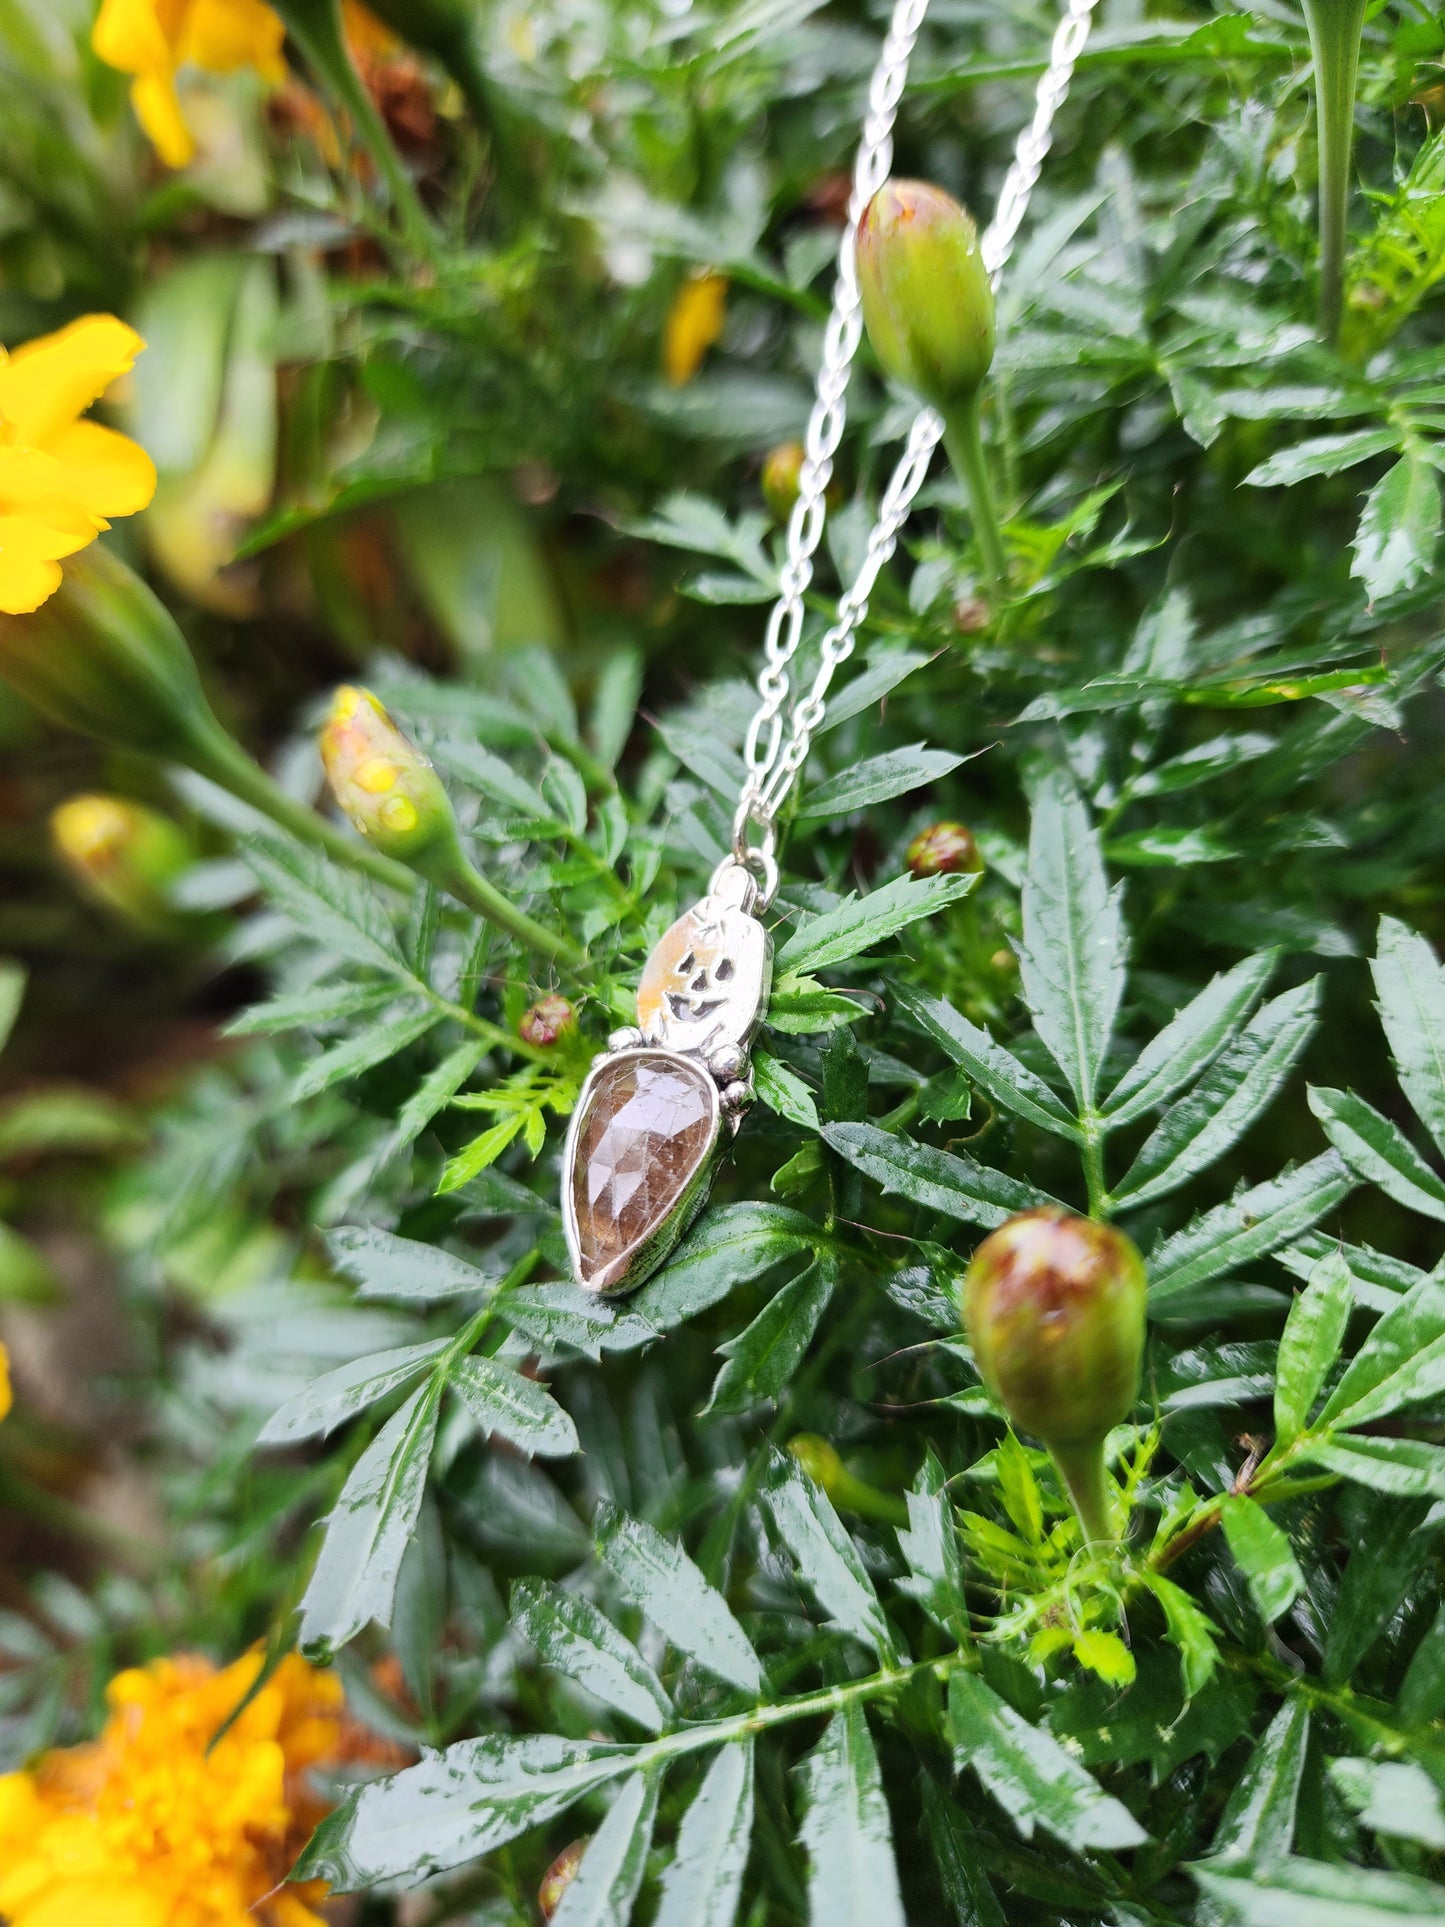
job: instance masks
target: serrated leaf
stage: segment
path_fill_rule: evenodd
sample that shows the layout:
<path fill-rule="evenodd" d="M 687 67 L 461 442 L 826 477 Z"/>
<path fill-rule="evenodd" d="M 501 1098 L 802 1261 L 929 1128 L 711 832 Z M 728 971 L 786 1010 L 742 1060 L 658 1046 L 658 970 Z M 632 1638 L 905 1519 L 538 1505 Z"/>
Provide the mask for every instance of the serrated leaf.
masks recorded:
<path fill-rule="evenodd" d="M 512 1621 L 549 1667 L 573 1679 L 597 1699 L 656 1734 L 672 1716 L 672 1702 L 655 1673 L 633 1646 L 590 1600 L 542 1580 L 529 1578 L 518 1581 L 511 1594 Z"/>
<path fill-rule="evenodd" d="M 337 952 L 356 963 L 414 982 L 401 954 L 394 931 L 372 892 L 358 879 L 343 872 L 315 853 L 269 838 L 252 837 L 243 842 L 240 853 L 265 892 L 294 926 L 323 948 Z"/>
<path fill-rule="evenodd" d="M 919 1776 L 923 1817 L 943 1893 L 958 1927 L 1007 1927 L 1006 1919 L 983 1868 L 976 1836 L 968 1829 L 951 1790 L 946 1793 L 932 1774 L 925 1771 Z"/>
<path fill-rule="evenodd" d="M 1133 1165 L 1113 1191 L 1115 1203 L 1132 1208 L 1175 1190 L 1209 1167 L 1254 1124 L 1277 1095 L 1314 1031 L 1321 979 L 1315 979 L 1265 1004 L 1214 1062 L 1194 1090 L 1173 1105 L 1139 1151 Z"/>
<path fill-rule="evenodd" d="M 1438 544 L 1441 520 L 1440 485 L 1430 462 L 1408 452 L 1368 491 L 1354 544 L 1351 574 L 1361 581 L 1371 602 L 1414 587 L 1430 570 Z"/>
<path fill-rule="evenodd" d="M 1137 1664 L 1130 1649 L 1118 1635 L 1101 1629 L 1087 1629 L 1072 1635 L 1072 1650 L 1077 1661 L 1111 1686 L 1127 1687 L 1136 1680 Z"/>
<path fill-rule="evenodd" d="M 722 1746 L 683 1818 L 673 1859 L 663 1874 L 661 1896 L 653 1927 L 733 1927 L 748 1857 L 753 1818 L 754 1786 L 753 1744 L 750 1738 Z"/>
<path fill-rule="evenodd" d="M 1154 1250 L 1149 1259 L 1151 1301 L 1156 1305 L 1184 1296 L 1195 1287 L 1279 1248 L 1313 1225 L 1354 1188 L 1355 1179 L 1333 1150 L 1240 1194 L 1226 1203 L 1200 1215 Z"/>
<path fill-rule="evenodd" d="M 743 1333 L 717 1348 L 726 1361 L 716 1377 L 705 1413 L 745 1413 L 764 1400 L 776 1398 L 788 1384 L 809 1347 L 837 1284 L 837 1265 L 829 1253 L 779 1289 Z"/>
<path fill-rule="evenodd" d="M 394 999 L 396 993 L 393 983 L 360 982 L 332 984 L 297 994 L 279 996 L 248 1008 L 227 1022 L 221 1033 L 227 1037 L 277 1033 L 292 1029 L 321 1027 L 349 1017 L 363 1015 Z"/>
<path fill-rule="evenodd" d="M 1218 1664 L 1219 1654 L 1213 1624 L 1185 1590 L 1159 1573 L 1149 1572 L 1144 1575 L 1144 1583 L 1157 1600 L 1164 1614 L 1168 1634 L 1178 1653 L 1183 1691 L 1186 1700 L 1191 1700 L 1210 1683 Z"/>
<path fill-rule="evenodd" d="M 1405 1207 L 1436 1219 L 1445 1219 L 1445 1184 L 1409 1142 L 1397 1126 L 1352 1092 L 1312 1086 L 1308 1093 L 1309 1105 L 1329 1140 L 1351 1168 Z"/>
<path fill-rule="evenodd" d="M 712 1587 L 679 1543 L 666 1538 L 653 1527 L 605 1505 L 599 1510 L 596 1532 L 598 1558 L 617 1581 L 624 1594 L 676 1648 L 714 1675 L 749 1692 L 761 1692 L 765 1679 L 758 1659 L 722 1594 Z"/>
<path fill-rule="evenodd" d="M 1392 918 L 1383 917 L 1380 924 L 1377 955 L 1372 966 L 1377 1006 L 1404 1093 L 1439 1149 L 1445 1156 L 1445 974 L 1426 940 Z"/>
<path fill-rule="evenodd" d="M 955 1669 L 949 1683 L 948 1728 L 956 1769 L 972 1768 L 1026 1840 L 1041 1826 L 1076 1851 L 1125 1849 L 1145 1843 L 1148 1837 L 1128 1809 L 1100 1787 L 1086 1768 L 1052 1736 L 1023 1719 L 978 1675 Z"/>
<path fill-rule="evenodd" d="M 1221 1509 L 1221 1519 L 1230 1550 L 1245 1576 L 1253 1602 L 1265 1623 L 1272 1624 L 1291 1606 L 1303 1588 L 1304 1580 L 1286 1534 L 1255 1501 L 1241 1493 L 1225 1497 Z"/>
<path fill-rule="evenodd" d="M 435 1065 L 402 1107 L 385 1142 L 388 1152 L 396 1152 L 413 1143 L 441 1110 L 447 1106 L 475 1071 L 491 1046 L 479 1039 L 469 1039 L 456 1047 Z"/>
<path fill-rule="evenodd" d="M 894 992 L 895 1001 L 921 1024 L 925 1031 L 999 1107 L 1077 1144 L 1082 1136 L 1078 1122 L 1048 1086 L 984 1030 L 969 1021 L 950 1004 L 911 985 L 900 985 Z"/>
<path fill-rule="evenodd" d="M 475 791 L 529 824 L 560 827 L 559 814 L 532 785 L 519 776 L 508 761 L 476 743 L 450 741 L 437 744 L 435 752 L 437 762 L 467 783 Z"/>
<path fill-rule="evenodd" d="M 581 1450 L 576 1428 L 571 1417 L 544 1386 L 490 1358 L 478 1355 L 458 1359 L 449 1375 L 450 1386 L 481 1431 L 496 1434 L 526 1456 L 568 1457 Z"/>
<path fill-rule="evenodd" d="M 826 1124 L 821 1134 L 830 1146 L 888 1192 L 961 1221 L 992 1230 L 1016 1212 L 1052 1201 L 1045 1194 L 969 1157 L 937 1150 L 865 1123 Z"/>
<path fill-rule="evenodd" d="M 301 1607 L 300 1645 L 310 1658 L 325 1659 L 371 1622 L 389 1623 L 401 1561 L 417 1524 L 436 1430 L 439 1402 L 432 1385 L 421 1387 L 388 1422 L 356 1464 L 328 1518 L 325 1538 Z"/>
<path fill-rule="evenodd" d="M 707 1210 L 676 1250 L 663 1270 L 630 1299 L 630 1311 L 661 1334 L 718 1303 L 738 1285 L 759 1278 L 774 1265 L 801 1251 L 815 1249 L 820 1242 L 819 1226 L 802 1214 L 777 1204 L 747 1203 Z"/>
<path fill-rule="evenodd" d="M 1124 982 L 1126 946 L 1119 889 L 1110 893 L 1099 843 L 1084 803 L 1065 776 L 1051 771 L 1035 789 L 1029 850 L 1023 893 L 1023 940 L 1019 952 L 1023 996 L 1040 1037 L 1065 1076 L 1081 1107 L 1094 1106 L 1099 1071 L 1109 1044 Z"/>
<path fill-rule="evenodd" d="M 1354 1427 L 1397 1410 L 1402 1404 L 1431 1394 L 1445 1384 L 1445 1287 L 1428 1278 L 1412 1289 L 1377 1323 L 1330 1396 L 1315 1422 L 1315 1429 Z"/>
<path fill-rule="evenodd" d="M 874 1651 L 883 1666 L 897 1663 L 898 1651 L 877 1594 L 853 1542 L 824 1491 L 802 1471 L 796 1460 L 773 1448 L 764 1485 L 764 1497 L 782 1545 L 796 1564 L 801 1578 L 835 1626 Z"/>
<path fill-rule="evenodd" d="M 1341 1758 L 1330 1762 L 1330 1779 L 1363 1824 L 1392 1837 L 1412 1840 L 1437 1851 L 1445 1849 L 1445 1812 L 1438 1787 L 1421 1767 L 1402 1761 L 1385 1761 L 1357 1758 Z"/>
<path fill-rule="evenodd" d="M 1311 1408 L 1340 1349 L 1354 1303 L 1349 1268 L 1338 1252 L 1331 1252 L 1314 1266 L 1305 1290 L 1292 1303 L 1280 1343 L 1276 1368 L 1274 1415 L 1277 1440 L 1283 1445 L 1293 1440 L 1305 1426 Z"/>
<path fill-rule="evenodd" d="M 338 1270 L 358 1284 L 360 1298 L 432 1302 L 494 1290 L 497 1280 L 475 1265 L 433 1245 L 401 1237 L 374 1226 L 341 1226 L 326 1234 L 327 1247 Z"/>
<path fill-rule="evenodd" d="M 775 981 L 766 1017 L 769 1027 L 785 1035 L 812 1035 L 825 1034 L 857 1021 L 867 1014 L 869 1006 L 857 996 L 825 987 L 811 976 L 788 972 Z"/>
<path fill-rule="evenodd" d="M 421 1038 L 441 1020 L 439 1011 L 427 1009 L 363 1029 L 312 1059 L 294 1079 L 288 1095 L 291 1103 L 300 1103 L 385 1062 Z"/>
<path fill-rule="evenodd" d="M 591 1838 L 580 1865 L 552 1917 L 551 1927 L 627 1927 L 646 1868 L 655 1821 L 660 1782 L 657 1776 L 638 1774 L 624 1784 L 601 1826 Z"/>
<path fill-rule="evenodd" d="M 534 1826 L 545 1825 L 591 1791 L 634 1770 L 637 1747 L 540 1735 L 519 1737 L 492 1735 L 454 1745 L 395 1776 L 354 1789 L 318 1828 L 293 1872 L 293 1879 L 324 1879 L 339 1892 L 352 1892 L 386 1879 L 420 1879 L 484 1855 Z"/>
<path fill-rule="evenodd" d="M 1264 1864 L 1290 1852 L 1310 1729 L 1308 1704 L 1301 1696 L 1287 1700 L 1255 1747 L 1241 1778 L 1233 1788 L 1211 1845 L 1211 1865 Z"/>
<path fill-rule="evenodd" d="M 451 1342 L 445 1337 L 428 1342 L 376 1353 L 349 1362 L 318 1378 L 280 1408 L 259 1432 L 258 1443 L 273 1445 L 326 1436 L 343 1422 L 416 1378 Z"/>
<path fill-rule="evenodd" d="M 753 1077 L 758 1098 L 778 1115 L 806 1131 L 816 1131 L 820 1125 L 814 1096 L 806 1083 L 792 1068 L 765 1051 L 755 1051 L 753 1058 Z"/>
<path fill-rule="evenodd" d="M 862 1709 L 852 1703 L 835 1714 L 823 1736 L 800 1767 L 806 1802 L 800 1837 L 809 1861 L 808 1903 L 810 1927 L 906 1927 L 889 1818 L 877 1758 Z"/>
<path fill-rule="evenodd" d="M 869 808 L 940 780 L 969 760 L 966 756 L 935 750 L 919 744 L 865 758 L 843 771 L 806 789 L 798 813 L 799 819 L 824 819 Z"/>
<path fill-rule="evenodd" d="M 1265 487 L 1286 486 L 1315 476 L 1336 474 L 1367 459 L 1398 448 L 1400 438 L 1395 430 L 1387 428 L 1358 430 L 1313 438 L 1276 454 L 1254 468 L 1244 479 L 1245 485 Z"/>
<path fill-rule="evenodd" d="M 917 1601 L 929 1618 L 954 1641 L 961 1643 L 968 1635 L 968 1616 L 963 1587 L 963 1569 L 952 1503 L 948 1497 L 946 1475 L 931 1446 L 906 1499 L 910 1525 L 898 1530 L 899 1547 L 908 1566 L 908 1575 L 895 1581 L 899 1590 Z"/>
<path fill-rule="evenodd" d="M 954 874 L 915 879 L 911 877 L 897 878 L 862 899 L 851 899 L 802 925 L 784 943 L 777 956 L 778 969 L 793 975 L 809 974 L 857 958 L 923 917 L 930 916 L 967 895 L 976 886 L 977 876 Z"/>
<path fill-rule="evenodd" d="M 1203 1862 L 1188 1868 L 1206 1895 L 1220 1906 L 1230 1927 L 1434 1927 L 1445 1918 L 1445 1890 L 1428 1881 L 1411 1876 L 1292 1857 L 1254 1871 L 1213 1871 Z"/>
<path fill-rule="evenodd" d="M 1112 1091 L 1103 1111 L 1112 1128 L 1130 1122 L 1166 1102 L 1205 1071 L 1231 1037 L 1263 991 L 1278 959 L 1275 951 L 1265 951 L 1241 961 L 1229 971 L 1217 976 L 1152 1039 Z"/>

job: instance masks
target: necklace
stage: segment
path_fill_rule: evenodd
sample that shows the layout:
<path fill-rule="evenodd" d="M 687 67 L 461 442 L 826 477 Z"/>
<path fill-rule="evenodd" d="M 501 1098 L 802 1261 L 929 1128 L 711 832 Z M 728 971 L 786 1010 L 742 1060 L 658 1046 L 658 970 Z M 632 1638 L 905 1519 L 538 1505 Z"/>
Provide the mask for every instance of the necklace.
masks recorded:
<path fill-rule="evenodd" d="M 862 564 L 822 639 L 812 684 L 783 720 L 803 631 L 804 603 L 826 517 L 825 497 L 846 420 L 846 393 L 863 326 L 855 260 L 858 222 L 891 171 L 893 129 L 909 61 L 930 0 L 898 0 L 874 69 L 795 504 L 789 522 L 780 587 L 765 633 L 758 706 L 744 740 L 746 775 L 733 824 L 733 847 L 712 876 L 707 895 L 675 921 L 650 954 L 638 986 L 636 1026 L 614 1032 L 586 1079 L 572 1118 L 563 1153 L 563 1216 L 576 1282 L 589 1291 L 615 1294 L 638 1284 L 665 1259 L 703 1202 L 725 1138 L 736 1133 L 752 1097 L 747 1047 L 766 1010 L 770 980 L 769 937 L 760 919 L 777 890 L 776 825 L 779 811 L 802 770 L 836 670 L 852 654 L 877 575 L 890 558 L 944 428 L 939 414 L 925 407 L 914 419 L 869 537 Z M 984 262 L 996 289 L 1051 143 L 1053 123 L 1090 29 L 1097 0 L 1068 0 L 1037 88 L 1033 119 L 1020 135 L 993 222 L 980 242 Z"/>

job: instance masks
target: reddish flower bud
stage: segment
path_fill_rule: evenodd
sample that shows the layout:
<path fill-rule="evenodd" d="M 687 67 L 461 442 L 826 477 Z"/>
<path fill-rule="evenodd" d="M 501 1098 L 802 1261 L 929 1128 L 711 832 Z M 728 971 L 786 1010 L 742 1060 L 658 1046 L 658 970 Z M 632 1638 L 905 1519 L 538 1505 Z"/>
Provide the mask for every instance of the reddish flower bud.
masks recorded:
<path fill-rule="evenodd" d="M 941 189 L 920 182 L 890 181 L 873 198 L 860 221 L 857 245 L 858 278 L 865 324 L 875 353 L 886 374 L 946 413 L 974 395 L 991 366 L 995 342 L 994 298 L 971 217 Z"/>
<path fill-rule="evenodd" d="M 371 692 L 344 685 L 337 690 L 332 709 L 320 733 L 319 746 L 333 795 L 353 825 L 374 849 L 424 874 L 451 873 L 460 857 L 458 828 L 451 803 L 429 760 L 409 741 Z"/>
<path fill-rule="evenodd" d="M 523 1041 L 535 1047 L 550 1048 L 566 1034 L 576 1029 L 576 1014 L 568 999 L 558 994 L 552 994 L 542 998 L 524 1013 L 518 1024 L 518 1032 Z"/>
<path fill-rule="evenodd" d="M 550 1922 L 577 1873 L 590 1841 L 590 1836 L 585 1836 L 570 1843 L 556 1858 L 546 1872 L 538 1891 L 538 1905 L 544 1922 Z"/>
<path fill-rule="evenodd" d="M 906 867 L 916 877 L 955 873 L 980 873 L 985 867 L 972 834 L 965 825 L 943 820 L 922 830 L 910 841 L 905 853 Z"/>

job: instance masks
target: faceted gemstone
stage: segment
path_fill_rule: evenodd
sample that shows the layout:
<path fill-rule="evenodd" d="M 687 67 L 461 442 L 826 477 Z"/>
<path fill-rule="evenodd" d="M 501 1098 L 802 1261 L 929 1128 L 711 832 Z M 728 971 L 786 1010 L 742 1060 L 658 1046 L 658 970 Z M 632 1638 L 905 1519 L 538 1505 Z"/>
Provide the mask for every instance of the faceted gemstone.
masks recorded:
<path fill-rule="evenodd" d="M 634 1254 L 665 1226 L 709 1156 L 715 1133 L 716 1093 L 707 1073 L 689 1061 L 662 1051 L 626 1055 L 602 1064 L 586 1098 L 578 1126 L 570 1184 L 580 1283 L 595 1290 L 611 1290 L 623 1279 Z"/>

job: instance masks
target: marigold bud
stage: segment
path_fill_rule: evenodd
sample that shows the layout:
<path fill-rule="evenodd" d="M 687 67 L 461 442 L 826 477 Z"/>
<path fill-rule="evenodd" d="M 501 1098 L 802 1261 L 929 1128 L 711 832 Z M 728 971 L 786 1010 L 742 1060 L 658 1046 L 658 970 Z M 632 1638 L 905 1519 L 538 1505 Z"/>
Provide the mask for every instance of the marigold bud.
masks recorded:
<path fill-rule="evenodd" d="M 801 471 L 806 452 L 801 442 L 791 441 L 775 446 L 765 457 L 761 473 L 761 487 L 765 502 L 777 522 L 787 524 L 799 494 Z"/>
<path fill-rule="evenodd" d="M 344 684 L 337 690 L 330 713 L 320 732 L 319 745 L 328 780 L 338 803 L 356 829 L 375 850 L 425 875 L 449 877 L 460 861 L 459 832 L 451 803 L 429 760 L 397 727 L 371 692 Z"/>
<path fill-rule="evenodd" d="M 1146 1278 L 1143 1260 L 1133 1243 L 1118 1230 L 1049 1205 L 1015 1216 L 984 1240 L 970 1262 L 963 1284 L 963 1317 L 983 1381 L 1017 1428 L 1043 1441 L 1055 1457 L 1089 1539 L 1110 1537 L 1101 1445 L 1111 1428 L 1127 1419 L 1137 1395 L 1146 1319 Z"/>
<path fill-rule="evenodd" d="M 808 1475 L 838 1507 L 858 1515 L 892 1525 L 908 1524 L 907 1504 L 895 1495 L 882 1491 L 861 1479 L 849 1470 L 832 1444 L 816 1434 L 800 1434 L 789 1441 L 787 1449 Z"/>
<path fill-rule="evenodd" d="M 88 894 L 142 927 L 156 930 L 174 928 L 180 918 L 170 899 L 170 888 L 196 855 L 186 835 L 171 820 L 130 799 L 97 794 L 76 795 L 56 808 L 51 817 L 52 840 L 59 858 Z"/>
<path fill-rule="evenodd" d="M 538 1891 L 538 1905 L 544 1922 L 550 1922 L 577 1873 L 590 1841 L 590 1836 L 584 1836 L 568 1844 L 547 1869 Z"/>
<path fill-rule="evenodd" d="M 558 994 L 552 994 L 542 998 L 524 1013 L 518 1024 L 518 1032 L 523 1041 L 535 1047 L 549 1048 L 555 1045 L 564 1035 L 576 1029 L 576 1016 L 573 1008 L 566 998 Z"/>
<path fill-rule="evenodd" d="M 957 873 L 980 873 L 985 867 L 972 834 L 966 826 L 953 821 L 942 821 L 920 831 L 908 844 L 905 854 L 905 865 L 915 877 Z"/>
<path fill-rule="evenodd" d="M 972 218 L 942 190 L 925 183 L 892 180 L 876 193 L 860 220 L 857 244 L 858 277 L 864 320 L 875 353 L 886 374 L 945 412 L 974 395 L 989 370 L 995 346 L 994 300 Z"/>

